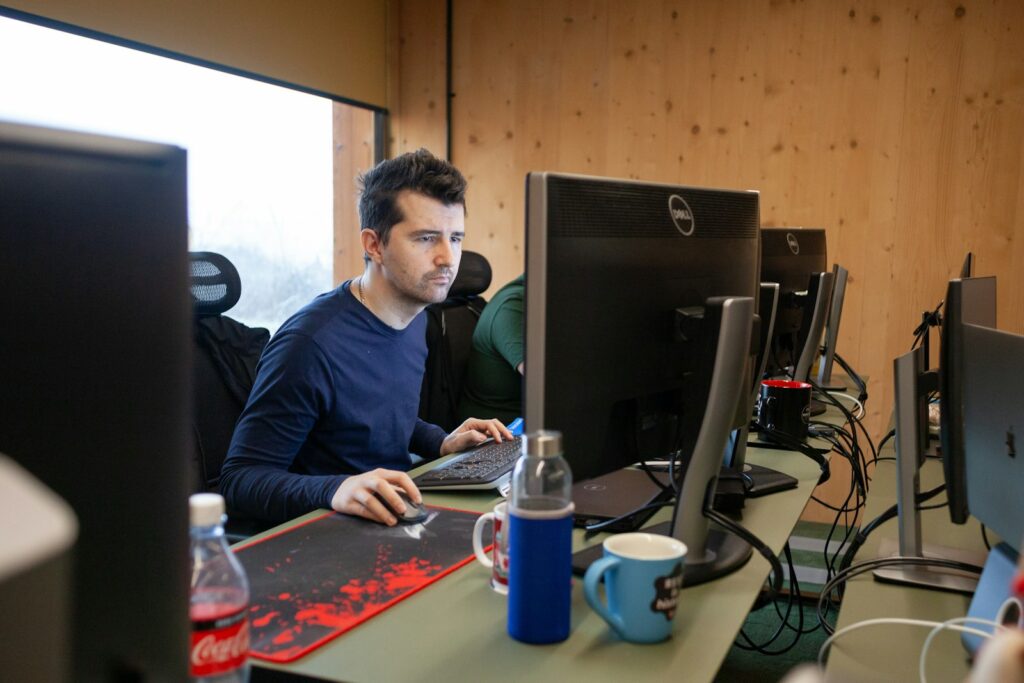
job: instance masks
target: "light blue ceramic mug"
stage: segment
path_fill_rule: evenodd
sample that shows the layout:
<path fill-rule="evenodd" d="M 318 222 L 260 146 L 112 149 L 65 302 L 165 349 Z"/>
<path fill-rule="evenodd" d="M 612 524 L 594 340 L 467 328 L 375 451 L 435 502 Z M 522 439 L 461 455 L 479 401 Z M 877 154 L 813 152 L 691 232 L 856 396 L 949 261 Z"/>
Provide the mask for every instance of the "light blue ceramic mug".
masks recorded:
<path fill-rule="evenodd" d="M 624 640 L 640 643 L 660 642 L 670 636 L 682 581 L 683 562 L 687 551 L 685 544 L 673 538 L 649 533 L 626 533 L 611 537 L 603 543 L 604 556 L 589 566 L 584 579 L 584 592 L 588 603 Z M 598 584 L 604 576 L 607 605 L 600 600 Z"/>

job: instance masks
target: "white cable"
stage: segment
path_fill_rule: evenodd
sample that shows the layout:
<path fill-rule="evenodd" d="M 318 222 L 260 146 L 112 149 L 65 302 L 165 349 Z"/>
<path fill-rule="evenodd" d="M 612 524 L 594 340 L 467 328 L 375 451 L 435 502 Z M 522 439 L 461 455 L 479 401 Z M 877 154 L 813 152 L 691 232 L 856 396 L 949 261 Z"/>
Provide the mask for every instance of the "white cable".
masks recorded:
<path fill-rule="evenodd" d="M 841 636 L 864 627 L 885 624 L 906 625 L 932 627 L 940 626 L 942 622 L 899 618 L 879 618 L 866 620 L 849 625 L 833 633 L 820 647 L 817 661 L 820 668 L 824 669 L 824 656 L 829 647 Z M 987 638 L 992 636 L 987 632 L 964 626 L 950 626 L 947 628 Z"/>
<path fill-rule="evenodd" d="M 855 397 L 849 394 L 841 392 L 827 392 L 834 397 L 841 397 L 849 400 L 855 405 L 859 413 L 860 414 L 854 415 L 855 419 L 860 420 L 866 415 L 863 404 Z"/>
<path fill-rule="evenodd" d="M 927 654 L 934 639 L 941 631 L 948 629 L 959 630 L 956 625 L 961 624 L 970 623 L 990 626 L 1001 630 L 1001 626 L 999 622 L 991 620 L 971 617 L 958 617 L 939 623 L 931 630 L 924 643 L 921 652 L 919 660 L 919 675 L 920 683 L 927 683 L 926 674 L 926 664 Z M 986 638 L 990 638 L 994 635 L 984 631 Z"/>

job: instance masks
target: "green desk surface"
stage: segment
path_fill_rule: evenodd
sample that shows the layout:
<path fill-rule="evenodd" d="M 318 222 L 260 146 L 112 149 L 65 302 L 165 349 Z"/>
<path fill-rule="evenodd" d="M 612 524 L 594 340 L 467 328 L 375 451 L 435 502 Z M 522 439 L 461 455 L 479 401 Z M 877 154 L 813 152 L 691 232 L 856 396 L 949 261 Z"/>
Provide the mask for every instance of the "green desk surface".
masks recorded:
<path fill-rule="evenodd" d="M 683 590 L 673 638 L 658 645 L 632 645 L 619 640 L 584 601 L 581 579 L 574 580 L 571 635 L 566 642 L 548 646 L 530 646 L 512 640 L 506 633 L 506 598 L 492 591 L 488 584 L 489 571 L 475 561 L 287 667 L 258 662 L 253 664 L 336 680 L 353 681 L 456 680 L 602 681 L 685 679 L 689 681 L 712 681 L 769 573 L 769 565 L 757 552 L 742 569 L 718 580 Z M 799 479 L 799 488 L 747 501 L 743 523 L 779 553 L 805 506 L 820 474 L 816 464 L 799 453 L 750 449 L 748 461 L 783 471 Z M 484 511 L 500 500 L 487 493 L 426 493 L 427 503 Z M 582 531 L 575 531 L 574 549 L 602 542 L 603 534 L 584 542 Z M 668 517 L 665 511 L 651 519 L 652 524 Z M 319 511 L 289 523 L 294 525 Z"/>
<path fill-rule="evenodd" d="M 921 649 L 930 629 L 920 626 L 898 625 L 869 626 L 842 636 L 830 649 L 826 679 L 831 683 L 918 680 L 918 665 Z M 838 628 L 868 619 L 895 617 L 939 621 L 966 615 L 970 597 L 960 594 L 877 582 L 867 573 L 850 581 L 840 609 Z M 948 508 L 922 511 L 922 537 L 924 542 L 984 552 L 979 523 L 972 518 L 965 526 L 950 523 Z M 930 647 L 926 673 L 930 682 L 963 681 L 969 669 L 965 651 L 961 645 L 958 633 L 948 631 L 938 635 Z M 896 462 L 889 460 L 879 462 L 873 474 L 864 521 L 870 521 L 896 501 Z M 875 530 L 858 553 L 856 562 L 878 557 L 878 546 L 882 539 L 897 539 L 897 528 L 895 519 Z M 921 471 L 921 491 L 932 488 L 944 482 L 941 463 L 930 458 Z M 884 455 L 893 456 L 892 447 L 888 445 Z"/>

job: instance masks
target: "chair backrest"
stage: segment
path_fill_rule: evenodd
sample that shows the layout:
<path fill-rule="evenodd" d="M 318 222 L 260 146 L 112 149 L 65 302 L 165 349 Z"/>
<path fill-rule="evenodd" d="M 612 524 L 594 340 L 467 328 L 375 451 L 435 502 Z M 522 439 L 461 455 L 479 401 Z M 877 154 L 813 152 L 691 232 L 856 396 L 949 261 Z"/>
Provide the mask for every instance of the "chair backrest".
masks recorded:
<path fill-rule="evenodd" d="M 234 306 L 240 298 L 241 284 L 237 270 L 225 256 L 211 252 L 190 252 L 190 288 L 195 316 L 199 317 L 222 314 Z"/>
<path fill-rule="evenodd" d="M 449 431 L 458 426 L 457 410 L 472 347 L 472 335 L 486 302 L 480 295 L 491 285 L 492 271 L 486 258 L 476 252 L 464 251 L 459 271 L 445 301 L 427 306 L 427 328 L 426 335 L 428 354 L 421 392 L 419 417 L 425 421 L 436 424 Z"/>
<path fill-rule="evenodd" d="M 236 269 L 224 256 L 210 252 L 190 252 L 191 290 L 194 308 L 193 405 L 193 431 L 195 443 L 195 471 L 193 488 L 197 491 L 217 491 L 221 469 L 238 418 L 247 401 L 254 381 L 257 362 L 270 336 L 265 328 L 251 328 L 222 314 L 237 302 L 241 291 L 240 279 Z"/>

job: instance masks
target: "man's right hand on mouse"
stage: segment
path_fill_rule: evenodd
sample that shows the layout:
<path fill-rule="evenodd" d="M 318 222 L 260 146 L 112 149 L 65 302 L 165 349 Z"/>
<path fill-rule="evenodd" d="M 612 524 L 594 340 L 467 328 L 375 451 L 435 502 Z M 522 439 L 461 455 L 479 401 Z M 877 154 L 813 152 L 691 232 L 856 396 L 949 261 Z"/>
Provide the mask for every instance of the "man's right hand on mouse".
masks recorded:
<path fill-rule="evenodd" d="M 406 505 L 394 488 L 397 487 L 404 490 L 413 502 L 422 503 L 422 496 L 410 477 L 404 472 L 377 468 L 369 472 L 348 477 L 339 487 L 332 498 L 331 507 L 338 512 L 361 517 L 391 526 L 395 525 L 398 520 L 374 494 L 381 495 L 394 510 L 401 512 L 405 510 Z"/>

